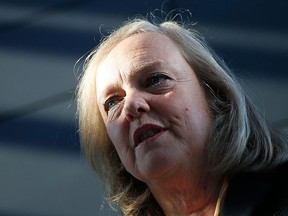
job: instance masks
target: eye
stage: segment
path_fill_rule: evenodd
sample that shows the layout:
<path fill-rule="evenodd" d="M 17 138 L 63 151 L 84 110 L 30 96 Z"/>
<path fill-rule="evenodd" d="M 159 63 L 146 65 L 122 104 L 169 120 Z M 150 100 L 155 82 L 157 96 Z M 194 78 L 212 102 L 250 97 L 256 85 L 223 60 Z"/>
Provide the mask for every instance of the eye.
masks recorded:
<path fill-rule="evenodd" d="M 164 81 L 168 79 L 169 79 L 169 77 L 163 74 L 159 74 L 157 73 L 155 74 L 154 74 L 151 76 L 146 80 L 146 85 L 144 86 L 148 87 L 153 86 L 151 87 L 159 85 Z"/>
<path fill-rule="evenodd" d="M 106 110 L 109 111 L 115 104 L 115 100 L 112 99 L 108 101 L 107 102 L 105 106 Z"/>
<path fill-rule="evenodd" d="M 105 111 L 109 112 L 107 111 L 109 111 L 114 107 L 122 100 L 121 97 L 116 96 L 114 97 L 109 98 L 105 101 L 104 105 Z"/>

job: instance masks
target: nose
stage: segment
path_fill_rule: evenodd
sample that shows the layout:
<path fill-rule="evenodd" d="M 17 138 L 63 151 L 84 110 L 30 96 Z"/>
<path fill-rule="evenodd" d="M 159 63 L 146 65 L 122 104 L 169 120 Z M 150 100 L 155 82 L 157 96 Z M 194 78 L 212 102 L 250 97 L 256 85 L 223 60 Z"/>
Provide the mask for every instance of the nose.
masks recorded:
<path fill-rule="evenodd" d="M 124 108 L 124 111 L 126 119 L 130 122 L 134 120 L 135 119 L 139 118 L 142 114 L 150 111 L 150 107 L 148 103 L 146 97 L 145 99 L 144 93 L 135 92 L 128 94 L 126 92 Z"/>

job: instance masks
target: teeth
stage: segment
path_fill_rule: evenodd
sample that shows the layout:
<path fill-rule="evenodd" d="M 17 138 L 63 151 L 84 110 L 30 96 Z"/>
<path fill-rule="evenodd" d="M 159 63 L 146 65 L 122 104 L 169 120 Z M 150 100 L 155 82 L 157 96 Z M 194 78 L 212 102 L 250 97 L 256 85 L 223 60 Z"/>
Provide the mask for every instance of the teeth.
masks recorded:
<path fill-rule="evenodd" d="M 159 132 L 158 130 L 150 130 L 146 133 L 141 135 L 140 138 L 140 142 L 142 142 L 142 141 L 147 139 L 153 136 Z"/>

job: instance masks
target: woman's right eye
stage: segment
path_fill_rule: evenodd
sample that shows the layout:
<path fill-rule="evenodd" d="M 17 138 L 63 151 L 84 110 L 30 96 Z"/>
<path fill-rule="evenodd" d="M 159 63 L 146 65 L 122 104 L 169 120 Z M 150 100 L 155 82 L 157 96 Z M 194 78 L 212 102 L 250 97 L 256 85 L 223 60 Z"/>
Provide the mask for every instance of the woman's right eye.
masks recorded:
<path fill-rule="evenodd" d="M 104 104 L 104 107 L 107 112 L 109 111 L 116 105 L 121 101 L 121 98 L 117 96 L 118 97 L 112 97 L 107 99 Z"/>
<path fill-rule="evenodd" d="M 108 112 L 115 104 L 115 102 L 112 98 L 112 100 L 110 100 L 107 102 L 105 107 Z"/>

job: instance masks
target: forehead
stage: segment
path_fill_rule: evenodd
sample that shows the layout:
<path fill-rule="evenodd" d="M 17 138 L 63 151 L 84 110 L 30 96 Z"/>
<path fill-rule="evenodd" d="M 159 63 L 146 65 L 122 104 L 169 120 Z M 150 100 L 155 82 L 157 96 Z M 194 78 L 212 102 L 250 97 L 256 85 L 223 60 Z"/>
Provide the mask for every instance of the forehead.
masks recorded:
<path fill-rule="evenodd" d="M 169 66 L 167 63 L 175 61 L 175 58 L 183 58 L 178 47 L 174 43 L 171 39 L 159 33 L 151 32 L 141 33 L 133 35 L 125 39 L 116 45 L 104 59 L 103 59 L 98 68 L 96 77 L 97 95 L 102 93 L 106 88 L 108 84 L 116 86 L 117 84 L 122 83 L 128 80 L 132 76 L 139 71 L 147 69 L 148 70 L 154 67 L 154 68 L 165 67 Z"/>
<path fill-rule="evenodd" d="M 111 63 L 124 65 L 122 61 L 125 57 L 126 63 L 137 62 L 142 63 L 141 60 L 145 62 L 150 59 L 151 60 L 159 60 L 164 59 L 166 60 L 176 52 L 179 51 L 178 48 L 171 39 L 166 36 L 159 33 L 153 32 L 148 32 L 144 33 L 139 33 L 131 36 L 118 43 L 102 61 L 102 65 L 107 66 L 107 64 L 111 65 Z"/>
<path fill-rule="evenodd" d="M 172 40 L 166 36 L 162 34 L 154 32 L 147 32 L 145 33 L 139 33 L 131 36 L 125 39 L 116 45 L 102 62 L 109 61 L 113 60 L 116 63 L 120 63 L 115 60 L 121 61 L 122 57 L 126 57 L 126 60 L 132 60 L 130 59 L 137 60 L 142 60 L 141 57 L 145 58 L 144 61 L 155 59 L 154 60 L 165 57 L 166 58 L 172 55 L 176 51 L 177 53 L 178 48 Z"/>

